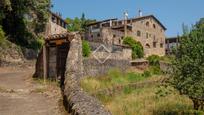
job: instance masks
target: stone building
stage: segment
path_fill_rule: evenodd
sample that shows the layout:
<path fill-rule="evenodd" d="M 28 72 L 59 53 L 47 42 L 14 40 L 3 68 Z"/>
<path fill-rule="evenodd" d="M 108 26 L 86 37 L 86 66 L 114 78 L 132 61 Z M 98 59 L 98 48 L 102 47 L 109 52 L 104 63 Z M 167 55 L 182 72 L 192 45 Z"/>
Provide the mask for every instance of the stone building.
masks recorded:
<path fill-rule="evenodd" d="M 122 20 L 114 19 L 110 19 L 96 22 L 88 25 L 88 31 L 85 35 L 85 39 L 92 42 L 99 42 L 104 44 L 113 45 L 122 45 L 123 39 L 125 36 L 129 36 L 133 37 L 136 41 L 139 41 L 142 45 L 144 49 L 145 57 L 146 57 L 153 54 L 161 56 L 165 55 L 165 32 L 166 28 L 165 27 L 155 16 L 151 15 L 144 16 L 140 15 L 139 17 Z"/>
<path fill-rule="evenodd" d="M 48 36 L 56 34 L 60 34 L 68 32 L 67 31 L 67 24 L 65 20 L 63 19 L 62 18 L 60 14 L 58 13 L 54 13 L 50 11 L 50 15 L 51 15 L 49 19 L 48 23 L 46 27 L 46 30 L 45 35 Z"/>
<path fill-rule="evenodd" d="M 179 42 L 179 38 L 177 37 L 169 37 L 171 38 L 166 38 L 165 43 L 166 41 L 165 51 L 166 49 L 166 55 L 171 55 L 173 53 L 173 49 L 178 47 L 180 43 Z"/>

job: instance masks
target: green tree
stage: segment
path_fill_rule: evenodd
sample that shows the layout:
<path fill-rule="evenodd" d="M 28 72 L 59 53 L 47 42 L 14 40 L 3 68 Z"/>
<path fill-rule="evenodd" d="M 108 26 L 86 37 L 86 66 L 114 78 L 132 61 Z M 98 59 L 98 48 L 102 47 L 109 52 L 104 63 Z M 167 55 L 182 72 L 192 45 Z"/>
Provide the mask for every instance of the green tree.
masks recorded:
<path fill-rule="evenodd" d="M 49 17 L 50 1 L 51 0 L 0 0 L 0 7 L 1 11 L 0 12 L 0 24 L 2 24 L 3 29 L 8 36 L 9 34 L 9 40 L 18 44 L 24 47 L 28 47 L 34 42 L 32 41 L 38 40 L 35 38 L 38 38 L 38 34 L 44 31 L 45 30 L 45 26 L 47 22 Z M 31 17 L 32 21 L 29 23 L 29 18 L 25 17 L 27 16 Z M 29 25 L 32 25 L 31 29 L 30 27 L 29 29 Z"/>
<path fill-rule="evenodd" d="M 159 66 L 160 57 L 157 55 L 152 55 L 148 57 L 147 60 L 148 60 L 150 65 L 155 66 Z"/>
<path fill-rule="evenodd" d="M 68 28 L 67 26 L 68 31 L 74 32 L 73 31 L 85 32 L 87 28 L 86 29 L 87 25 L 88 24 L 89 24 L 96 21 L 97 20 L 87 19 L 86 19 L 85 15 L 83 12 L 81 18 L 75 17 L 74 19 L 68 18 L 67 17 L 66 21 L 68 24 Z"/>
<path fill-rule="evenodd" d="M 142 47 L 141 43 L 136 41 L 131 37 L 126 37 L 125 39 L 124 37 L 123 44 L 130 46 L 132 49 L 132 57 L 133 59 L 138 58 L 142 58 L 144 55 L 143 47 Z"/>
<path fill-rule="evenodd" d="M 180 92 L 180 94 L 188 96 L 192 101 L 194 105 L 194 109 L 198 110 L 199 109 L 203 109 L 204 95 L 204 22 L 202 18 L 192 29 L 189 34 L 184 34 L 180 39 L 180 45 L 177 49 L 176 59 L 173 62 L 173 68 L 172 77 L 168 80 L 170 84 L 171 85 Z"/>

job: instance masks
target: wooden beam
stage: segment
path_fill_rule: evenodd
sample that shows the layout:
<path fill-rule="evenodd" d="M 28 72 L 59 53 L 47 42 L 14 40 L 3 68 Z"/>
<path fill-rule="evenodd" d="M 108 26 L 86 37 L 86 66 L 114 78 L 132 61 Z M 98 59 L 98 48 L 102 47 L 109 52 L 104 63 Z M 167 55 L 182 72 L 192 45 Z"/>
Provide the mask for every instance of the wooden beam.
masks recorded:
<path fill-rule="evenodd" d="M 43 73 L 44 83 L 46 83 L 47 75 L 47 48 L 45 44 L 43 47 Z"/>

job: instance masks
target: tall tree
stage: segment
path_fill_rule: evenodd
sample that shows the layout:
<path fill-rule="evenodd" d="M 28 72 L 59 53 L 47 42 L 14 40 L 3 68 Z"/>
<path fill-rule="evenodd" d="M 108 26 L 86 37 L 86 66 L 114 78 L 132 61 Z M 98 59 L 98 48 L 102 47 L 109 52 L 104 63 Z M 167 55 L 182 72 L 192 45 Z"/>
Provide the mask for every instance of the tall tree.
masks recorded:
<path fill-rule="evenodd" d="M 198 110 L 199 109 L 203 109 L 204 97 L 204 47 L 204 22 L 202 18 L 192 29 L 189 34 L 184 34 L 180 39 L 180 45 L 177 50 L 177 56 L 174 62 L 173 63 L 173 69 L 172 76 L 169 81 L 170 84 L 176 89 L 180 92 L 180 94 L 188 96 L 193 102 L 194 106 L 194 109 Z"/>
<path fill-rule="evenodd" d="M 76 31 L 85 32 L 86 30 L 87 23 L 88 24 L 94 22 L 96 22 L 96 20 L 88 19 L 86 19 L 85 15 L 83 12 L 81 18 L 75 17 L 74 19 L 68 18 L 67 17 L 66 21 L 68 24 L 67 30 L 68 29 L 70 31 Z"/>
<path fill-rule="evenodd" d="M 32 42 L 35 42 L 36 35 L 40 34 L 39 33 L 44 31 L 44 29 L 49 17 L 50 1 L 51 0 L 0 0 L 2 4 L 0 6 L 0 24 L 2 24 L 3 28 L 7 35 L 9 35 L 10 40 L 16 43 L 25 47 L 27 46 L 29 47 Z M 29 22 L 28 16 L 31 17 L 32 21 Z M 32 28 L 29 28 L 28 24 L 32 25 Z"/>

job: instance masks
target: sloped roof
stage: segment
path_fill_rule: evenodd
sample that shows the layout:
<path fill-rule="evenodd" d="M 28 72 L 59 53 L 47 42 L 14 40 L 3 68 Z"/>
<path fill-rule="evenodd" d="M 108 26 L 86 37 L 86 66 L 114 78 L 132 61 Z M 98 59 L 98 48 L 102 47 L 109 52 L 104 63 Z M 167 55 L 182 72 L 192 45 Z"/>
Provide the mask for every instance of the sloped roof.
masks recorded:
<path fill-rule="evenodd" d="M 139 20 L 149 18 L 153 18 L 160 26 L 161 24 L 161 26 L 165 31 L 166 29 L 166 27 L 153 15 L 145 15 L 147 16 L 143 16 L 134 18 L 130 18 L 127 20 Z M 123 20 L 119 20 L 116 18 L 112 18 L 114 19 L 109 19 L 95 22 L 87 25 L 88 26 L 89 26 L 101 23 L 106 22 L 111 20 L 114 21 L 125 21 Z"/>
<path fill-rule="evenodd" d="M 134 18 L 127 19 L 130 20 L 139 20 L 149 18 L 153 18 L 160 26 L 161 24 L 161 26 L 165 31 L 166 29 L 166 27 L 153 15 L 145 15 L 147 16 L 143 16 Z"/>

